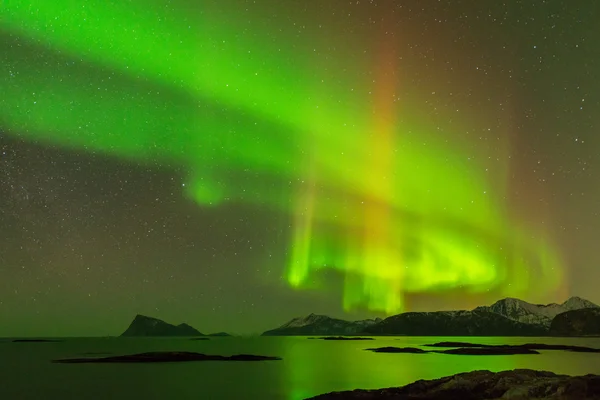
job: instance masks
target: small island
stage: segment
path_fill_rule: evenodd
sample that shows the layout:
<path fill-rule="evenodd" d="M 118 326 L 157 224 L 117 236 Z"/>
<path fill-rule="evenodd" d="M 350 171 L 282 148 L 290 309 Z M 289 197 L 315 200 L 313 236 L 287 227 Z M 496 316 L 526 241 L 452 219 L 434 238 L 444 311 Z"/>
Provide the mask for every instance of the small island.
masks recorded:
<path fill-rule="evenodd" d="M 374 340 L 374 338 L 364 337 L 354 337 L 334 336 L 326 336 L 322 337 L 312 337 L 308 339 L 334 341 L 359 341 L 370 340 Z"/>
<path fill-rule="evenodd" d="M 230 337 L 234 336 L 226 332 L 215 332 L 217 333 L 212 333 L 207 335 L 207 336 L 214 337 Z"/>
<path fill-rule="evenodd" d="M 368 348 L 364 350 L 371 351 L 377 353 L 397 353 L 418 354 L 428 353 L 432 351 L 429 351 L 418 348 L 411 347 L 407 347 L 399 348 L 400 347 L 386 346 L 388 347 L 372 348 Z"/>
<path fill-rule="evenodd" d="M 453 347 L 454 348 L 458 347 L 465 348 L 489 348 L 493 349 L 512 348 L 518 348 L 532 350 L 552 350 L 578 352 L 600 353 L 600 349 L 581 346 L 565 345 L 542 344 L 536 343 L 530 343 L 518 345 L 497 345 L 477 344 L 465 342 L 440 342 L 436 343 L 423 345 L 428 347 L 447 348 Z"/>
<path fill-rule="evenodd" d="M 171 324 L 159 319 L 138 314 L 131 323 L 125 332 L 120 335 L 123 337 L 202 337 L 205 335 L 186 323 L 182 323 L 178 325 Z"/>
<path fill-rule="evenodd" d="M 380 353 L 400 353 L 421 354 L 432 353 L 458 355 L 506 355 L 529 354 L 540 354 L 535 350 L 517 347 L 474 347 L 458 348 L 443 350 L 426 350 L 410 347 L 401 348 L 395 347 L 384 347 L 380 348 L 370 348 L 364 350 Z"/>
<path fill-rule="evenodd" d="M 54 363 L 146 363 L 184 362 L 202 361 L 268 361 L 281 360 L 281 358 L 265 356 L 243 354 L 230 356 L 210 355 L 192 352 L 147 352 L 138 354 L 104 357 L 63 359 L 53 360 Z"/>

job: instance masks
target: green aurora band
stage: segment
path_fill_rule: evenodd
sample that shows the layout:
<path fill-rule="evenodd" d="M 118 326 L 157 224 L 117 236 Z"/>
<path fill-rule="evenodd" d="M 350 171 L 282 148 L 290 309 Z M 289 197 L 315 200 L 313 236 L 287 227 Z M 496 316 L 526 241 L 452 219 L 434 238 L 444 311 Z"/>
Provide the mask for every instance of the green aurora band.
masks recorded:
<path fill-rule="evenodd" d="M 3 94 L 0 122 L 13 135 L 33 141 L 113 156 L 137 163 L 184 169 L 188 175 L 184 190 L 198 205 L 215 207 L 225 201 L 251 203 L 288 214 L 293 220 L 287 279 L 293 288 L 321 288 L 321 270 L 337 270 L 344 281 L 343 302 L 345 310 L 361 308 L 392 314 L 403 310 L 405 294 L 434 293 L 458 288 L 477 294 L 492 290 L 509 295 L 554 293 L 564 282 L 560 257 L 544 233 L 511 220 L 506 204 L 507 172 L 499 171 L 493 179 L 459 147 L 448 144 L 424 123 L 408 117 L 419 112 L 396 100 L 398 67 L 392 40 L 379 46 L 374 60 L 354 61 L 353 68 L 340 68 L 340 60 L 322 60 L 308 47 L 293 51 L 285 42 L 291 38 L 285 31 L 276 40 L 244 23 L 249 18 L 227 1 L 206 1 L 192 11 L 184 2 L 90 0 L 82 4 L 73 0 L 42 0 L 35 2 L 4 0 L 1 15 L 2 52 L 9 71 L 0 81 Z M 376 78 L 357 80 L 358 70 L 375 66 Z"/>

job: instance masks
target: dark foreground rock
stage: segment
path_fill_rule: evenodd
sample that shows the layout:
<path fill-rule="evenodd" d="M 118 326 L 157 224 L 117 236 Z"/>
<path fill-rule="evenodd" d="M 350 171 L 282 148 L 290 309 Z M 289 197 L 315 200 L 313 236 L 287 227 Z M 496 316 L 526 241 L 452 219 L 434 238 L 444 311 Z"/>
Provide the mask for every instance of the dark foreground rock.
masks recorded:
<path fill-rule="evenodd" d="M 477 344 L 465 342 L 439 342 L 437 343 L 423 345 L 429 347 L 443 347 L 441 348 L 450 347 L 473 348 L 492 348 L 496 349 L 507 348 L 517 348 L 533 350 L 556 350 L 578 352 L 600 353 L 600 349 L 581 346 L 561 345 L 530 343 L 519 345 L 495 345 Z"/>
<path fill-rule="evenodd" d="M 506 355 L 529 354 L 540 354 L 535 350 L 516 347 L 471 347 L 442 350 L 426 350 L 410 347 L 401 348 L 395 347 L 383 347 L 381 348 L 370 348 L 365 350 L 380 353 L 407 353 L 416 354 L 433 353 L 459 355 Z"/>
<path fill-rule="evenodd" d="M 462 400 L 502 400 L 506 399 L 519 400 L 600 400 L 600 375 L 590 375 L 574 377 L 563 375 L 557 375 L 550 372 L 521 369 L 495 373 L 488 371 L 476 371 L 464 373 L 433 380 L 421 380 L 402 387 L 371 390 L 358 390 L 343 392 L 335 392 L 321 395 L 311 398 L 317 400 L 341 399 L 354 400 Z"/>
<path fill-rule="evenodd" d="M 374 340 L 373 338 L 357 337 L 353 337 L 333 336 L 324 336 L 326 337 L 310 338 L 309 339 L 321 340 L 334 341 L 359 341 L 370 340 Z"/>
<path fill-rule="evenodd" d="M 282 360 L 278 357 L 274 357 L 254 355 L 248 355 L 244 354 L 231 356 L 209 355 L 191 352 L 148 352 L 138 354 L 118 356 L 94 358 L 79 358 L 52 360 L 56 363 L 146 363 L 169 362 L 213 361 L 259 361 Z"/>
<path fill-rule="evenodd" d="M 50 343 L 58 342 L 62 342 L 62 340 L 50 339 L 16 339 L 11 342 L 16 343 L 45 343 L 52 342 Z"/>

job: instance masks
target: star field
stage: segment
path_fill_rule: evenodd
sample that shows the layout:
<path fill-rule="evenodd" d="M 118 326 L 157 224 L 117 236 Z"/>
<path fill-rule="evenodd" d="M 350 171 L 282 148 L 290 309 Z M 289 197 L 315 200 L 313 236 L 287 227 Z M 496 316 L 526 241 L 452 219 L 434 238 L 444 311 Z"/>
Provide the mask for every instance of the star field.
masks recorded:
<path fill-rule="evenodd" d="M 561 302 L 573 294 L 600 303 L 596 287 L 600 272 L 595 233 L 600 229 L 600 135 L 600 47 L 599 6 L 592 2 L 537 1 L 328 1 L 317 2 L 172 0 L 151 3 L 91 1 L 76 9 L 59 1 L 41 1 L 36 13 L 19 1 L 8 1 L 0 23 L 0 233 L 0 336 L 119 335 L 137 312 L 173 322 L 186 322 L 202 331 L 260 332 L 296 316 L 315 312 L 351 319 L 383 315 L 402 310 L 415 311 L 472 307 L 512 295 L 534 302 Z"/>

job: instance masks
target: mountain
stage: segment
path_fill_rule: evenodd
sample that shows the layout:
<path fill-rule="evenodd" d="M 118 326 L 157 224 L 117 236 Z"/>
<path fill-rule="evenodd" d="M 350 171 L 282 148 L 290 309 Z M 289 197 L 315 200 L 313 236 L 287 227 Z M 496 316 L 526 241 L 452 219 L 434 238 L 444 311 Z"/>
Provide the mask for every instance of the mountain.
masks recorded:
<path fill-rule="evenodd" d="M 297 336 L 320 335 L 351 335 L 360 333 L 367 327 L 381 321 L 381 318 L 356 321 L 349 321 L 333 318 L 323 315 L 310 314 L 309 316 L 295 318 L 278 328 L 267 331 L 262 334 L 264 336 Z"/>
<path fill-rule="evenodd" d="M 138 314 L 134 319 L 128 328 L 121 336 L 137 337 L 144 336 L 152 336 L 156 337 L 161 336 L 205 336 L 190 325 L 184 323 L 177 325 L 170 324 L 158 319 Z"/>
<path fill-rule="evenodd" d="M 533 325 L 515 321 L 493 312 L 474 309 L 476 310 L 470 311 L 409 312 L 389 317 L 378 323 L 366 327 L 362 333 L 376 335 L 400 335 L 423 336 L 538 336 L 547 334 L 547 329 L 539 325 Z"/>
<path fill-rule="evenodd" d="M 579 336 L 600 335 L 600 308 L 587 308 L 568 311 L 557 315 L 552 321 L 550 328 L 550 334 L 558 336 Z"/>
<path fill-rule="evenodd" d="M 540 325 L 549 328 L 552 320 L 556 315 L 568 311 L 589 308 L 600 308 L 597 305 L 579 297 L 572 297 L 560 305 L 555 303 L 544 305 L 533 304 L 514 298 L 506 298 L 498 301 L 490 306 L 481 306 L 474 309 L 474 311 L 483 311 L 496 313 L 512 320 L 524 323 Z"/>

